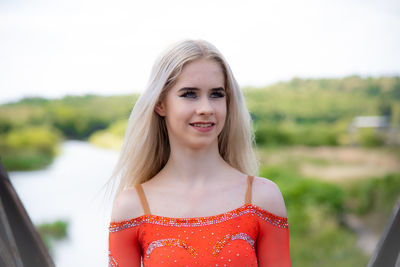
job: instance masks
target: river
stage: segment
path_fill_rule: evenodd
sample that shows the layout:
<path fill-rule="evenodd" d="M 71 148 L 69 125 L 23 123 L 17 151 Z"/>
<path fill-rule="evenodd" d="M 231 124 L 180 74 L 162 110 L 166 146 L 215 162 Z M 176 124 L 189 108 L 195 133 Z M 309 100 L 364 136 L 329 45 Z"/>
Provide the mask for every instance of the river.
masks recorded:
<path fill-rule="evenodd" d="M 105 200 L 103 186 L 109 177 L 117 160 L 118 152 L 96 147 L 86 142 L 78 141 L 65 141 L 62 146 L 62 152 L 48 168 L 39 171 L 19 172 L 10 172 L 9 175 L 12 183 L 34 224 L 39 224 L 45 222 L 52 222 L 61 219 L 69 221 L 67 238 L 54 244 L 52 256 L 57 267 L 86 266 L 108 266 L 108 227 L 111 208 L 111 200 Z"/>

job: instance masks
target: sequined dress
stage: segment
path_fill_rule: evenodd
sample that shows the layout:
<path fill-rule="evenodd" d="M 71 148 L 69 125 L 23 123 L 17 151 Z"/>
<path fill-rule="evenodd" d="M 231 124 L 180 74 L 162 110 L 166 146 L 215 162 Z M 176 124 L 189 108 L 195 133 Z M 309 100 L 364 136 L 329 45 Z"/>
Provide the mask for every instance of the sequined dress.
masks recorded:
<path fill-rule="evenodd" d="M 163 266 L 235 266 L 239 267 L 250 266 L 280 266 L 285 267 L 290 266 L 289 244 L 289 235 L 287 218 L 275 215 L 251 203 L 251 190 L 254 177 L 249 175 L 245 201 L 242 206 L 230 211 L 214 216 L 186 218 L 175 218 L 152 215 L 149 210 L 148 204 L 140 184 L 135 186 L 143 207 L 145 214 L 135 218 L 118 222 L 111 222 L 109 228 L 109 266 L 136 267 L 142 266 L 146 267 Z"/>

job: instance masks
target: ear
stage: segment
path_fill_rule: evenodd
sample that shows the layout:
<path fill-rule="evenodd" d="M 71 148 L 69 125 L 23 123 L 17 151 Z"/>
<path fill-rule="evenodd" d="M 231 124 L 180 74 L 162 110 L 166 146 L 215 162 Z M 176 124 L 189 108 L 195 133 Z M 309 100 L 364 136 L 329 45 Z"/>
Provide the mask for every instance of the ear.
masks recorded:
<path fill-rule="evenodd" d="M 162 101 L 158 101 L 155 107 L 155 112 L 158 114 L 163 117 L 166 116 L 165 106 L 163 102 Z"/>

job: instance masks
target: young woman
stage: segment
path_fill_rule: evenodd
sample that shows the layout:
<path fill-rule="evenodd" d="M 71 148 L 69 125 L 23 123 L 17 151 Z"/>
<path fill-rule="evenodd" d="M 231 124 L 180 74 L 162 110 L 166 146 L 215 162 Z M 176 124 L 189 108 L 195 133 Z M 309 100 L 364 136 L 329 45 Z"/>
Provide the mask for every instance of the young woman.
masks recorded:
<path fill-rule="evenodd" d="M 181 42 L 169 48 L 154 65 L 147 89 L 137 101 L 131 113 L 119 159 L 111 180 L 116 181 L 115 177 L 120 176 L 109 227 L 109 266 L 116 266 L 154 266 L 290 266 L 288 226 L 283 198 L 277 186 L 266 178 L 256 177 L 257 163 L 253 150 L 253 135 L 251 131 L 251 119 L 240 90 L 226 61 L 218 50 L 208 42 L 191 40 Z"/>

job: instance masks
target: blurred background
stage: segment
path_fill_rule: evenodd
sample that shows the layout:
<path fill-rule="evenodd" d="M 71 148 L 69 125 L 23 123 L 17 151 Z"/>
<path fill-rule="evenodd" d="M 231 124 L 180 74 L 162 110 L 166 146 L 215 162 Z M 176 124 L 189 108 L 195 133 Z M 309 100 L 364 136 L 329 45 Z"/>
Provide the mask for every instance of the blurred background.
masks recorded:
<path fill-rule="evenodd" d="M 281 189 L 287 205 L 293 266 L 365 266 L 375 247 L 400 192 L 400 30 L 400 2 L 388 0 L 312 1 L 240 1 L 234 0 L 206 1 L 103 1 L 95 0 L 18 1 L 2 0 L 0 4 L 0 157 L 19 196 L 46 243 L 57 266 L 107 266 L 108 230 L 111 202 L 104 197 L 104 186 L 116 162 L 130 112 L 140 93 L 144 90 L 154 60 L 170 44 L 186 38 L 205 39 L 217 46 L 227 59 L 242 89 L 252 116 L 261 168 L 259 175 L 275 181 Z"/>

